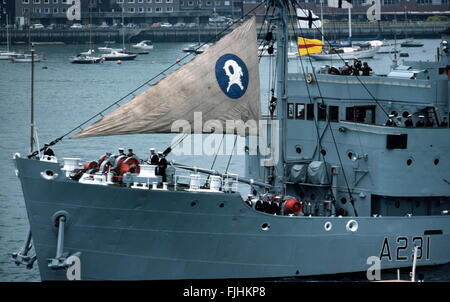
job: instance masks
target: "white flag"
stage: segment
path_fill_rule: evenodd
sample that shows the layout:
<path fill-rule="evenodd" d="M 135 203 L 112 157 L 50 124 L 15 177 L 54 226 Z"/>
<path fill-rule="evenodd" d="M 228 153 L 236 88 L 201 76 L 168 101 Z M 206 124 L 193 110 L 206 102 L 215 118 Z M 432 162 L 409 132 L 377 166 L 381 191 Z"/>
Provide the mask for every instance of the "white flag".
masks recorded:
<path fill-rule="evenodd" d="M 365 4 L 370 6 L 367 11 L 366 14 L 369 21 L 372 21 L 381 20 L 381 0 L 367 0 Z"/>
<path fill-rule="evenodd" d="M 328 0 L 328 5 L 329 7 L 342 8 L 353 8 L 352 1 L 353 0 Z"/>
<path fill-rule="evenodd" d="M 308 29 L 315 28 L 321 28 L 322 26 L 322 22 L 321 22 L 319 17 L 314 14 L 312 10 L 303 9 L 297 8 L 297 13 L 298 27 L 301 28 L 310 28 Z"/>

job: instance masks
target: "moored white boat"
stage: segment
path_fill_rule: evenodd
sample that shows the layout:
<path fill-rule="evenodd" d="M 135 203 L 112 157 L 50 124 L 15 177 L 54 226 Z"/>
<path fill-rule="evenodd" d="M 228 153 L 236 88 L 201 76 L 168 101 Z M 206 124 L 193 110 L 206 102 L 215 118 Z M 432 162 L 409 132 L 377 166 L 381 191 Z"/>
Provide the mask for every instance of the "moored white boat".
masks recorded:
<path fill-rule="evenodd" d="M 140 42 L 131 46 L 133 48 L 144 50 L 149 50 L 153 49 L 153 46 L 152 41 L 148 40 L 144 40 Z"/>
<path fill-rule="evenodd" d="M 124 61 L 125 60 L 134 60 L 137 56 L 136 54 L 126 53 L 121 52 L 117 51 L 111 51 L 110 53 L 102 55 L 101 58 L 105 59 L 107 61 L 111 61 L 120 60 Z"/>
<path fill-rule="evenodd" d="M 374 57 L 381 46 L 377 46 L 369 49 L 362 49 L 358 47 L 347 47 L 336 49 L 331 50 L 333 51 L 324 52 L 317 54 L 308 55 L 316 60 L 349 60 L 357 58 L 357 59 L 370 58 Z"/>

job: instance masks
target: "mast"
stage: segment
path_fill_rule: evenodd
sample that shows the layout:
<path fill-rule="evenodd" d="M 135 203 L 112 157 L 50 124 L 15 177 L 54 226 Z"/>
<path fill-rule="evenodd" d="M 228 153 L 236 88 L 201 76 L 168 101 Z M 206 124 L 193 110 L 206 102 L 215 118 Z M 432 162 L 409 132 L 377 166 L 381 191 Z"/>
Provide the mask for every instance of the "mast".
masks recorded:
<path fill-rule="evenodd" d="M 8 18 L 9 18 L 8 14 L 6 14 L 6 27 L 7 43 L 7 51 L 9 54 L 10 50 L 10 44 L 9 29 L 9 22 Z"/>
<path fill-rule="evenodd" d="M 122 46 L 124 52 L 125 50 L 125 32 L 124 15 L 124 7 L 122 3 L 122 15 L 121 13 L 122 21 Z"/>
<path fill-rule="evenodd" d="M 322 35 L 321 39 L 322 37 L 322 41 L 324 44 L 324 28 L 323 13 L 323 0 L 320 0 L 320 7 L 321 17 L 322 27 L 321 31 Z"/>
<path fill-rule="evenodd" d="M 349 6 L 348 11 L 348 19 L 349 35 L 349 39 L 351 42 L 352 34 L 351 15 L 351 9 Z"/>
<path fill-rule="evenodd" d="M 278 129 L 275 128 L 276 134 L 279 137 L 272 137 L 271 142 L 272 150 L 274 150 L 273 144 L 278 144 L 278 154 L 273 154 L 273 156 L 277 156 L 276 160 L 278 160 L 272 174 L 275 190 L 279 193 L 283 193 L 284 187 L 285 137 L 284 133 L 286 120 L 287 94 L 288 51 L 288 45 L 289 37 L 288 32 L 289 2 L 286 0 L 276 0 L 275 5 L 278 9 L 276 38 L 277 42 L 276 65 L 277 63 L 276 77 L 277 75 L 276 90 L 277 103 L 276 110 L 276 119 L 278 123 Z M 272 134 L 274 134 L 274 124 L 272 122 Z"/>
<path fill-rule="evenodd" d="M 35 128 L 34 123 L 34 65 L 35 53 L 34 44 L 31 44 L 31 55 L 32 59 L 31 64 L 31 119 L 30 140 L 30 153 L 33 153 L 34 149 L 34 144 L 35 146 L 34 139 Z"/>

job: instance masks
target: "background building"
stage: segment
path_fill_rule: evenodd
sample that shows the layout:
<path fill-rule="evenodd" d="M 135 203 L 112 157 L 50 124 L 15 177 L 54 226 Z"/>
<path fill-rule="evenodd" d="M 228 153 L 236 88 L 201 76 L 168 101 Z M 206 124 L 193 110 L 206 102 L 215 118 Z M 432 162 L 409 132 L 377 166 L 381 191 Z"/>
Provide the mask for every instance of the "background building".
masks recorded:
<path fill-rule="evenodd" d="M 138 24 L 150 24 L 160 22 L 169 22 L 173 24 L 180 22 L 190 23 L 193 22 L 208 23 L 208 19 L 216 15 L 239 18 L 242 16 L 243 8 L 243 4 L 242 0 L 81 0 L 81 23 L 86 24 L 90 23 L 90 18 L 92 18 L 92 23 L 98 25 L 105 22 L 110 25 L 121 23 L 122 13 L 122 6 L 124 10 L 123 15 L 125 20 L 125 24 L 131 23 Z M 21 17 L 25 19 L 26 24 L 35 23 L 40 23 L 45 25 L 62 23 L 71 24 L 72 22 L 67 20 L 66 14 L 67 10 L 72 4 L 72 0 L 17 0 L 13 6 L 17 17 Z"/>
<path fill-rule="evenodd" d="M 15 16 L 15 5 L 14 0 L 0 0 L 0 27 L 4 27 L 7 23 L 10 24 L 14 24 Z M 8 18 L 8 23 L 7 21 Z"/>
<path fill-rule="evenodd" d="M 406 20 L 411 21 L 426 20 L 430 17 L 442 17 L 447 18 L 450 22 L 450 0 L 381 0 L 381 15 L 382 21 L 402 21 Z M 323 9 L 324 19 L 332 21 L 347 20 L 348 16 L 348 10 L 344 9 L 332 8 L 327 6 L 327 0 L 323 0 Z M 352 18 L 355 22 L 360 21 L 367 21 L 366 13 L 368 6 L 364 4 L 367 0 L 353 0 Z M 320 15 L 320 6 L 321 0 L 299 0 L 301 8 L 313 10 L 317 15 Z M 245 14 L 259 4 L 262 0 L 247 0 L 244 4 L 244 8 L 243 13 Z M 262 21 L 265 11 L 265 7 L 259 7 L 257 11 L 258 20 Z"/>

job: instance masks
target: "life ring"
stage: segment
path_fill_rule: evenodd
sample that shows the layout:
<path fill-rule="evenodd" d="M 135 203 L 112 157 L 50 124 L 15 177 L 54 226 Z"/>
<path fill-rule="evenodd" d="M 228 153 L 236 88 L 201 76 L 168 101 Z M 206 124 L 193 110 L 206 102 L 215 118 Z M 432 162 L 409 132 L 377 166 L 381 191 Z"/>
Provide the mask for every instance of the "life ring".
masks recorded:
<path fill-rule="evenodd" d="M 294 198 L 290 198 L 285 202 L 284 209 L 284 214 L 286 215 L 293 214 L 296 216 L 298 216 L 302 211 L 302 203 L 298 201 Z"/>
<path fill-rule="evenodd" d="M 307 73 L 306 78 L 306 82 L 309 84 L 313 82 L 314 81 L 314 77 L 312 73 Z"/>
<path fill-rule="evenodd" d="M 97 162 L 96 161 L 92 161 L 90 162 L 86 162 L 84 165 L 84 169 L 85 171 L 93 169 L 98 170 L 98 166 L 99 166 Z"/>
<path fill-rule="evenodd" d="M 129 157 L 122 162 L 120 164 L 120 175 L 122 175 L 129 172 L 130 173 L 140 174 L 140 165 L 139 160 L 133 157 Z"/>

